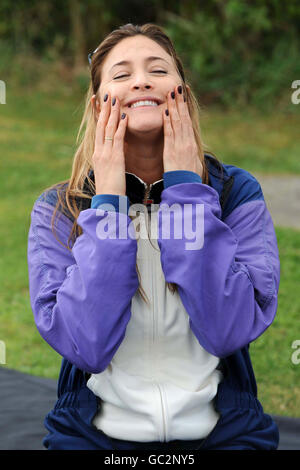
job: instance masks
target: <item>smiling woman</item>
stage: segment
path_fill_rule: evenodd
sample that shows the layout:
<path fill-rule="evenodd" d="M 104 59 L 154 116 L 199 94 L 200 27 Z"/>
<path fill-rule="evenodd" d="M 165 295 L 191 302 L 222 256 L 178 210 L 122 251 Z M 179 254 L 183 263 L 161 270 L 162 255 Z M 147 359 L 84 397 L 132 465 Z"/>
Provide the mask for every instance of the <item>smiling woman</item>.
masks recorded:
<path fill-rule="evenodd" d="M 186 80 L 182 65 L 171 41 L 160 27 L 152 24 L 137 26 L 128 24 L 110 33 L 90 56 L 91 81 L 86 100 L 86 107 L 78 135 L 84 133 L 74 158 L 71 178 L 44 191 L 34 204 L 28 241 L 28 255 L 30 298 L 37 328 L 42 336 L 63 358 L 58 387 L 58 401 L 44 421 L 48 432 L 43 444 L 49 449 L 151 450 L 276 449 L 278 444 L 278 430 L 257 399 L 256 383 L 248 350 L 249 346 L 272 322 L 276 313 L 279 282 L 279 259 L 274 227 L 258 181 L 246 171 L 231 165 L 222 164 L 214 157 L 204 152 L 200 134 L 198 104 Z M 141 230 L 137 238 L 130 211 L 137 204 L 141 213 L 140 226 L 144 227 L 150 220 L 157 232 L 151 243 Z M 201 246 L 193 249 L 188 227 L 196 227 L 196 237 L 203 234 Z M 56 218 L 57 239 L 54 229 Z"/>
<path fill-rule="evenodd" d="M 163 132 L 164 112 L 169 107 L 168 98 L 172 92 L 172 98 L 175 99 L 175 89 L 179 86 L 186 92 L 185 83 L 179 72 L 182 67 L 174 51 L 171 55 L 157 42 L 142 34 L 124 38 L 114 46 L 102 61 L 100 73 L 98 61 L 102 48 L 98 47 L 92 58 L 92 76 L 94 66 L 101 75 L 101 81 L 98 88 L 94 87 L 92 102 L 95 107 L 96 116 L 98 120 L 104 96 L 108 93 L 116 99 L 119 105 L 119 114 L 128 113 L 127 127 L 124 142 L 126 146 L 125 155 L 125 161 L 126 171 L 133 173 L 149 184 L 162 178 L 164 167 L 163 148 L 164 140 Z M 196 170 L 196 164 L 180 157 L 180 161 L 185 163 L 185 168 L 173 168 L 191 171 Z M 186 145 L 196 138 L 188 132 L 183 135 L 176 134 L 177 140 L 181 143 L 184 136 Z M 199 144 L 193 158 L 198 160 L 203 158 L 202 144 L 199 137 Z M 186 113 L 182 121 L 184 124 L 189 116 L 188 108 L 186 104 Z M 181 103 L 184 97 L 177 94 L 177 102 L 181 108 Z M 189 118 L 189 123 L 192 131 L 192 124 Z M 185 151 L 180 145 L 179 151 Z"/>

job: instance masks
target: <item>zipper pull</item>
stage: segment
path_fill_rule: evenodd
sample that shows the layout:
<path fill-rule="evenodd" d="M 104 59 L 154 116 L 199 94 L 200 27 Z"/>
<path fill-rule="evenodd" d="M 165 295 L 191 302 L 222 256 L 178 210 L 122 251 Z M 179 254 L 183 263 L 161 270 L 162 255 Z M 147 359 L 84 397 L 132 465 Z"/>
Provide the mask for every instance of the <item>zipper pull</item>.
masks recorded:
<path fill-rule="evenodd" d="M 152 184 L 149 184 L 149 186 L 146 182 L 146 188 L 144 196 L 144 200 L 143 204 L 148 205 L 154 203 L 154 200 L 153 199 L 149 199 L 149 197 L 151 189 Z"/>

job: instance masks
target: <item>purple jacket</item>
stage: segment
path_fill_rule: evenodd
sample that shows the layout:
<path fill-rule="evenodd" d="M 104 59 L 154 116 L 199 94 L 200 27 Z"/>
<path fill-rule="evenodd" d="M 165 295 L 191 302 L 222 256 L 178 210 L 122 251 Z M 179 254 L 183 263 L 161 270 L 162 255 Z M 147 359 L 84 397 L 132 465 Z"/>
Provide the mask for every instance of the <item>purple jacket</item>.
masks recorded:
<path fill-rule="evenodd" d="M 179 171 L 164 173 L 163 179 L 151 188 L 150 197 L 153 201 L 171 206 L 176 203 L 180 206 L 174 216 L 178 220 L 185 204 L 204 205 L 204 243 L 202 248 L 197 250 L 185 250 L 188 239 L 175 237 L 172 231 L 169 239 L 163 237 L 160 230 L 158 240 L 161 253 L 161 262 L 166 281 L 176 283 L 184 306 L 190 317 L 190 327 L 202 346 L 213 355 L 223 358 L 245 347 L 263 333 L 272 322 L 276 313 L 280 271 L 280 264 L 274 227 L 258 181 L 248 172 L 231 165 L 223 165 L 225 181 L 234 181 L 223 211 L 220 205 L 220 195 L 223 184 L 212 158 L 205 156 L 210 165 L 209 185 L 202 184 L 200 176 L 193 172 Z M 119 197 L 106 195 L 93 197 L 91 207 L 81 211 L 78 221 L 84 232 L 75 242 L 71 253 L 56 240 L 51 231 L 51 220 L 57 195 L 53 192 L 41 195 L 35 203 L 31 215 L 31 224 L 28 239 L 28 262 L 31 305 L 37 327 L 42 337 L 62 356 L 80 369 L 92 373 L 99 373 L 107 367 L 123 339 L 131 314 L 131 300 L 138 286 L 138 277 L 135 267 L 136 263 L 137 241 L 131 237 L 99 240 L 97 233 L 98 223 L 105 220 L 111 228 L 117 214 L 117 227 L 126 232 L 131 221 L 126 212 L 103 211 L 101 216 L 96 209 L 101 203 L 110 202 L 118 210 Z M 123 196 L 128 208 L 130 202 L 141 202 L 146 188 L 134 175 L 127 174 L 127 196 Z M 72 225 L 71 217 L 61 214 L 55 226 L 59 239 L 66 244 Z"/>

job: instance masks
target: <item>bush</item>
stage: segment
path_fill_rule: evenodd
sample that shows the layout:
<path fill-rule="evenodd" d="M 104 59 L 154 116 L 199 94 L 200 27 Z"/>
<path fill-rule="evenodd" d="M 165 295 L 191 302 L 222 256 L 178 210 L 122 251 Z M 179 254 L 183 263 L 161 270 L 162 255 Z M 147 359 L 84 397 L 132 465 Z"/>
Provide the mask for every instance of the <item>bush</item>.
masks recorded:
<path fill-rule="evenodd" d="M 189 79 L 201 102 L 205 104 L 218 102 L 226 106 L 238 106 L 250 104 L 266 109 L 279 102 L 282 94 L 290 89 L 292 81 L 300 77 L 300 63 L 298 59 L 300 42 L 295 20 L 300 19 L 300 7 L 293 2 L 288 3 L 275 1 L 250 2 L 233 0 L 223 2 L 212 0 L 210 9 L 206 7 L 191 12 L 190 17 L 182 17 L 169 11 L 164 16 L 166 32 L 171 36 L 189 74 Z"/>

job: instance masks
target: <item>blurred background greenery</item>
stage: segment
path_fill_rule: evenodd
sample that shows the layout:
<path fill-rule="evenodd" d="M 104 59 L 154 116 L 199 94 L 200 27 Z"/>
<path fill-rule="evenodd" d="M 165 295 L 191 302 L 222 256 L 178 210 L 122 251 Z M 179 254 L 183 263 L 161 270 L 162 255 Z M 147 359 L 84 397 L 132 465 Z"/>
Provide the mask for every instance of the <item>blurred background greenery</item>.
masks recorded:
<path fill-rule="evenodd" d="M 160 24 L 172 38 L 183 61 L 189 79 L 202 104 L 216 103 L 230 106 L 235 105 L 240 106 L 252 104 L 264 110 L 277 104 L 286 105 L 286 93 L 290 91 L 289 78 L 300 77 L 299 44 L 300 6 L 297 0 L 285 2 L 278 0 L 184 0 L 153 0 L 149 1 L 89 0 L 82 2 L 78 0 L 32 0 L 28 2 L 24 0 L 2 0 L 0 6 L 0 40 L 1 76 L 11 87 L 14 81 L 21 86 L 35 87 L 51 65 L 55 65 L 55 76 L 64 79 L 72 79 L 76 68 L 78 83 L 85 89 L 88 79 L 86 54 L 93 50 L 111 30 L 127 22 L 141 23 L 152 22 Z"/>
<path fill-rule="evenodd" d="M 300 175 L 299 140 L 300 119 L 298 106 L 291 102 L 292 82 L 300 78 L 299 45 L 300 3 L 296 0 L 285 2 L 278 0 L 203 0 L 199 1 L 159 0 L 140 1 L 136 0 L 53 0 L 12 1 L 2 0 L 0 4 L 0 79 L 6 83 L 6 105 L 0 105 L 1 190 L 0 211 L 1 216 L 0 235 L 0 339 L 6 343 L 6 367 L 41 376 L 57 378 L 61 358 L 40 337 L 35 327 L 29 300 L 27 264 L 27 238 L 30 222 L 30 214 L 34 201 L 46 187 L 70 176 L 72 160 L 76 147 L 75 141 L 84 106 L 85 96 L 89 81 L 88 53 L 94 50 L 110 31 L 126 23 L 142 24 L 152 22 L 162 26 L 173 41 L 183 63 L 187 79 L 200 103 L 202 132 L 205 143 L 224 163 L 233 164 L 252 172 Z M 275 227 L 281 260 L 281 281 L 277 316 L 272 326 L 252 344 L 250 349 L 258 384 L 259 396 L 267 413 L 300 416 L 300 366 L 291 361 L 293 340 L 300 339 L 300 300 L 299 296 L 300 262 L 300 232 L 286 227 Z"/>

